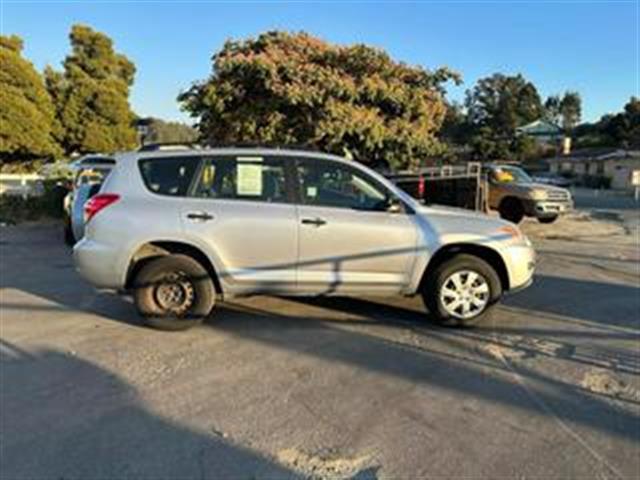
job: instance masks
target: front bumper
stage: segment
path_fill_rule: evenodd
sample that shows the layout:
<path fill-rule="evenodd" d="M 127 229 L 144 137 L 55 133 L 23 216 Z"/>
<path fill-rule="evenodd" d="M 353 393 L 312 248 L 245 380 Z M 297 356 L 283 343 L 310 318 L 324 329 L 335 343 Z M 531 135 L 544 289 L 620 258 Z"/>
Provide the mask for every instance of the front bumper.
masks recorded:
<path fill-rule="evenodd" d="M 512 245 L 504 249 L 502 253 L 507 269 L 509 277 L 509 291 L 512 292 L 521 290 L 529 286 L 532 282 L 536 264 L 536 256 L 535 251 L 528 241 L 524 244 Z"/>
<path fill-rule="evenodd" d="M 514 288 L 512 288 L 505 293 L 509 294 L 517 293 L 527 288 L 533 284 L 534 280 L 534 276 L 532 275 L 528 281 L 524 284 Z"/>
<path fill-rule="evenodd" d="M 525 203 L 525 213 L 530 216 L 539 217 L 548 217 L 557 216 L 573 210 L 574 205 L 572 200 L 562 201 L 542 201 L 530 200 Z"/>

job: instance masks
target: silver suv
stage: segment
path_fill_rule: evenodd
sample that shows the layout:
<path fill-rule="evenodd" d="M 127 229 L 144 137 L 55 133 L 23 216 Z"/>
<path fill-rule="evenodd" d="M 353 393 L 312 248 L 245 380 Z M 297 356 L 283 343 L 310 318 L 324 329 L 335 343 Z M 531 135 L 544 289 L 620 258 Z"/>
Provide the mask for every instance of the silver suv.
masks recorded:
<path fill-rule="evenodd" d="M 74 247 L 74 260 L 81 275 L 97 287 L 131 291 L 138 310 L 148 324 L 161 329 L 182 330 L 200 322 L 211 313 L 217 300 L 252 294 L 307 295 L 422 295 L 432 316 L 443 324 L 470 325 L 486 317 L 503 293 L 530 285 L 536 257 L 530 242 L 516 226 L 502 220 L 462 210 L 422 206 L 388 180 L 358 163 L 326 154 L 276 149 L 226 149 L 128 153 L 120 156 L 100 192 L 85 205 L 86 230 L 84 238 Z"/>

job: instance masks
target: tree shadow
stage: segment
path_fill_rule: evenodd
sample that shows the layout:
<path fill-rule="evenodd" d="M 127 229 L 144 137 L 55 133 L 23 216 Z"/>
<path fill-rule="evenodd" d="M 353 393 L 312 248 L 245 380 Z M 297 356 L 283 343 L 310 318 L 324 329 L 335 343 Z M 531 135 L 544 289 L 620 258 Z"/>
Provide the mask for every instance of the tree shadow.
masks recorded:
<path fill-rule="evenodd" d="M 158 416 L 147 407 L 132 386 L 118 376 L 83 359 L 52 350 L 44 350 L 31 355 L 0 339 L 0 423 L 2 434 L 0 445 L 0 477 L 7 479 L 45 478 L 58 479 L 81 478 L 134 478 L 175 479 L 198 478 L 202 479 L 239 478 L 302 478 L 298 474 L 249 449 L 231 442 L 213 433 L 209 435 L 184 428 Z"/>
<path fill-rule="evenodd" d="M 554 326 L 539 327 L 496 321 L 473 328 L 455 329 L 438 325 L 430 316 L 425 314 L 421 302 L 415 302 L 408 307 L 405 302 L 401 305 L 369 299 L 364 299 L 341 297 L 323 297 L 313 298 L 291 297 L 286 300 L 346 314 L 358 316 L 357 323 L 385 325 L 395 325 L 402 328 L 409 328 L 418 333 L 427 337 L 451 340 L 458 338 L 466 338 L 478 344 L 489 343 L 517 350 L 522 354 L 529 357 L 533 356 L 555 358 L 590 366 L 614 370 L 640 376 L 639 356 L 636 351 L 627 349 L 600 345 L 594 342 L 603 340 L 640 341 L 640 332 L 625 330 L 609 329 L 607 325 L 589 324 L 589 329 L 566 328 L 572 326 L 570 318 L 535 313 L 552 322 Z M 575 345 L 577 340 L 591 341 L 588 347 Z M 525 315 L 532 310 L 524 309 L 515 312 L 520 315 Z M 499 307 L 504 311 L 513 312 L 513 308 Z"/>
<path fill-rule="evenodd" d="M 617 326 L 640 330 L 640 290 L 639 286 L 633 286 L 545 275 L 536 275 L 533 285 L 519 294 L 505 299 L 505 305 L 512 306 L 531 311 L 544 312 L 574 318 L 609 326 Z"/>
<path fill-rule="evenodd" d="M 243 305 L 225 304 L 206 326 L 273 347 L 342 364 L 438 389 L 443 389 L 465 396 L 470 396 L 492 403 L 525 412 L 540 412 L 539 406 L 526 396 L 518 383 L 509 378 L 510 371 L 498 363 L 478 361 L 477 351 L 460 341 L 455 333 L 445 333 L 445 339 L 455 348 L 453 354 L 437 351 L 425 345 L 412 345 L 369 334 L 362 330 L 338 328 L 335 320 L 321 318 L 307 319 L 268 312 L 253 308 L 247 310 Z M 605 399 L 593 395 L 577 386 L 558 381 L 524 367 L 518 367 L 518 374 L 535 384 L 532 388 L 538 400 L 549 406 L 564 420 L 635 442 L 640 424 L 640 417 L 613 405 Z M 432 331 L 446 332 L 441 329 Z"/>

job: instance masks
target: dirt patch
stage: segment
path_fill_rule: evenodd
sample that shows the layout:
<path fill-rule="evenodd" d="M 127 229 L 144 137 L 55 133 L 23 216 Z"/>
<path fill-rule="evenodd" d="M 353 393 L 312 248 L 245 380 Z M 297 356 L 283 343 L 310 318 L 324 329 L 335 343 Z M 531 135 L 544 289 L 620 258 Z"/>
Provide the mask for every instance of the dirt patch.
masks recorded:
<path fill-rule="evenodd" d="M 603 237 L 608 237 L 629 234 L 622 223 L 613 220 L 609 221 L 600 220 L 585 212 L 579 212 L 561 217 L 554 224 L 541 224 L 532 219 L 528 219 L 522 224 L 522 228 L 525 234 L 532 238 L 537 238 L 553 240 L 558 240 L 577 241 L 582 238 Z"/>
<path fill-rule="evenodd" d="M 477 348 L 483 353 L 487 354 L 499 360 L 512 359 L 521 359 L 527 356 L 527 351 L 519 350 L 495 343 L 486 343 Z"/>
<path fill-rule="evenodd" d="M 622 398 L 634 401 L 640 401 L 640 391 L 632 387 L 622 380 L 613 375 L 611 372 L 601 369 L 593 369 L 586 372 L 580 384 L 583 388 L 592 392 L 609 396 Z"/>
<path fill-rule="evenodd" d="M 376 472 L 378 467 L 370 465 L 370 455 L 365 455 L 352 458 L 316 456 L 306 453 L 294 448 L 290 448 L 279 451 L 277 457 L 279 462 L 309 478 L 314 479 L 324 479 L 328 478 L 335 479 L 373 479 L 377 478 Z"/>

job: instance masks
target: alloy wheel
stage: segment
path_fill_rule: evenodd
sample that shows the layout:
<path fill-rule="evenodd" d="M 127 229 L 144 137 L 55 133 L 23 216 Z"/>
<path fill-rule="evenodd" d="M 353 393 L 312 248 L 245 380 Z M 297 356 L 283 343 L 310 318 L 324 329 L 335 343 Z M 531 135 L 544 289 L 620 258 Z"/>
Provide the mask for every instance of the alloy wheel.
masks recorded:
<path fill-rule="evenodd" d="M 480 273 L 470 270 L 461 270 L 451 274 L 443 283 L 440 292 L 440 300 L 443 307 L 448 314 L 454 317 L 462 319 L 467 319 L 472 318 L 482 313 L 489 303 L 490 291 L 489 285 L 486 279 Z"/>

